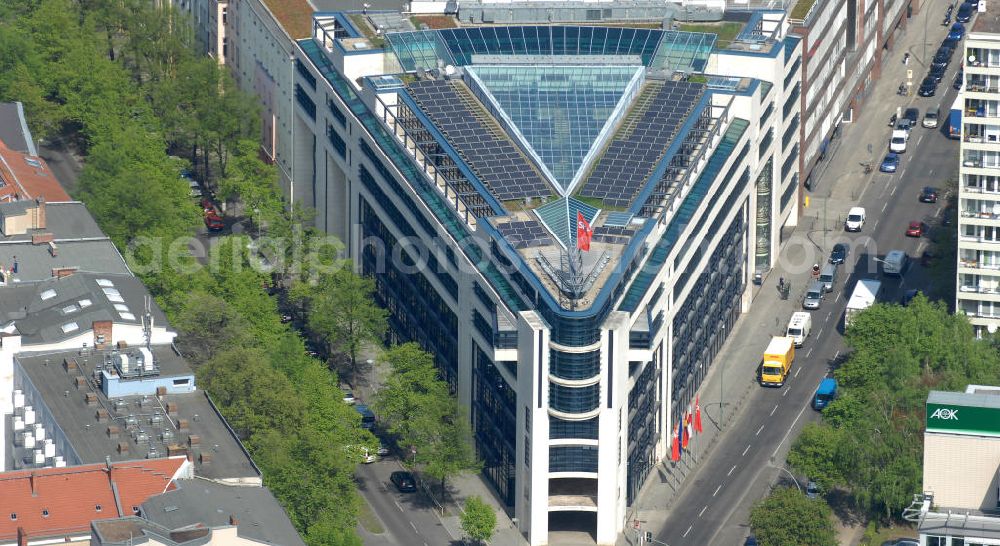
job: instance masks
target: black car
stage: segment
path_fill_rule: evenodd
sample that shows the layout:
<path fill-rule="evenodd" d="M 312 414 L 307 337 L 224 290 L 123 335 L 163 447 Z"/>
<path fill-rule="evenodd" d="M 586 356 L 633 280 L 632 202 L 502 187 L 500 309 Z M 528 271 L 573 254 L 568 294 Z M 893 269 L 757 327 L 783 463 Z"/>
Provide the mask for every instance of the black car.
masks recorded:
<path fill-rule="evenodd" d="M 930 187 L 924 187 L 919 197 L 919 201 L 925 203 L 936 203 L 938 198 L 938 194 L 936 188 Z"/>
<path fill-rule="evenodd" d="M 931 67 L 938 67 L 945 68 L 950 63 L 951 57 L 951 48 L 943 48 L 938 51 L 933 58 L 931 63 Z"/>
<path fill-rule="evenodd" d="M 959 8 L 956 17 L 956 21 L 963 23 L 969 22 L 971 18 L 974 11 L 974 7 L 968 3 L 963 3 Z"/>
<path fill-rule="evenodd" d="M 406 493 L 415 492 L 416 490 L 415 481 L 413 476 L 410 472 L 402 471 L 396 471 L 391 473 L 390 478 L 391 483 L 401 492 Z"/>
<path fill-rule="evenodd" d="M 918 95 L 922 97 L 930 97 L 934 96 L 936 92 L 937 82 L 931 76 L 927 76 L 922 82 L 918 90 Z"/>
<path fill-rule="evenodd" d="M 974 9 L 978 8 L 979 0 L 965 0 L 964 4 L 968 4 Z"/>
<path fill-rule="evenodd" d="M 918 124 L 920 113 L 918 108 L 908 108 L 904 111 L 903 118 L 909 120 L 911 127 L 915 126 Z"/>
<path fill-rule="evenodd" d="M 847 257 L 849 252 L 849 248 L 846 244 L 842 243 L 837 243 L 833 248 L 829 260 L 830 264 L 843 264 Z"/>
<path fill-rule="evenodd" d="M 942 66 L 932 66 L 928 72 L 928 77 L 933 79 L 936 83 L 940 83 L 944 76 L 945 75 L 946 67 Z"/>
<path fill-rule="evenodd" d="M 957 90 L 961 89 L 961 88 L 963 84 L 964 74 L 961 70 L 956 76 L 956 77 L 953 83 L 953 88 Z"/>

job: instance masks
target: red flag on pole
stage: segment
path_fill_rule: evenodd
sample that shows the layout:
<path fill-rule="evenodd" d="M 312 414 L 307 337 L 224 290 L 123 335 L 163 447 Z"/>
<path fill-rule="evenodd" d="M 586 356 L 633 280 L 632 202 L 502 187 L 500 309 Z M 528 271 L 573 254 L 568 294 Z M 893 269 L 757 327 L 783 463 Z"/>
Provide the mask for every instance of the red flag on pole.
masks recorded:
<path fill-rule="evenodd" d="M 695 409 L 694 424 L 694 428 L 697 433 L 702 433 L 703 431 L 701 416 L 700 403 L 700 397 L 696 395 Z"/>
<path fill-rule="evenodd" d="M 677 435 L 671 434 L 671 460 L 675 462 L 680 461 L 680 450 L 678 442 L 679 442 Z"/>
<path fill-rule="evenodd" d="M 578 211 L 577 218 L 577 248 L 589 252 L 592 235 L 592 228 L 580 211 Z"/>

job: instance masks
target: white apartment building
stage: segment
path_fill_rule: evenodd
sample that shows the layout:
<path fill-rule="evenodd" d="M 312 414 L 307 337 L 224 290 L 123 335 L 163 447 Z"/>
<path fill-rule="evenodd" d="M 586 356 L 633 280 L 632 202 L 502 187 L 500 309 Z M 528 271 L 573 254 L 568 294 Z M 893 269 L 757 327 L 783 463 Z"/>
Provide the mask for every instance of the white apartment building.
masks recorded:
<path fill-rule="evenodd" d="M 960 161 L 958 193 L 958 257 L 956 287 L 956 310 L 966 314 L 978 333 L 995 332 L 1000 322 L 1000 24 L 995 13 L 979 13 L 964 42 L 962 57 L 965 61 L 965 85 L 962 91 Z"/>

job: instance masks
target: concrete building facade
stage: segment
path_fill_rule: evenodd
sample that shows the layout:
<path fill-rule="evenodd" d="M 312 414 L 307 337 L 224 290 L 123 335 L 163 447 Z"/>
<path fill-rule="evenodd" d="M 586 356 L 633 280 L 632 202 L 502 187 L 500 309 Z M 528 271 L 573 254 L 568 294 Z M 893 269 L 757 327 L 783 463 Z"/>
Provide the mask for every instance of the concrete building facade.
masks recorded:
<path fill-rule="evenodd" d="M 960 93 L 961 120 L 959 181 L 958 188 L 958 257 L 956 287 L 956 310 L 965 313 L 979 333 L 995 332 L 1000 322 L 1000 120 L 1000 33 L 1000 25 L 995 14 L 979 13 L 962 45 L 966 83 Z"/>

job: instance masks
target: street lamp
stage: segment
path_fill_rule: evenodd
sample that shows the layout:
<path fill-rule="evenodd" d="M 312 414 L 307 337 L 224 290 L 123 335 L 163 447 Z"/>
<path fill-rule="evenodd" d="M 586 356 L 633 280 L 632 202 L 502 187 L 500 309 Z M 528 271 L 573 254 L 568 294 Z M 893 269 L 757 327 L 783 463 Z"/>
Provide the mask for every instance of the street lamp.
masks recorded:
<path fill-rule="evenodd" d="M 794 475 L 786 468 L 782 465 L 775 465 L 778 469 L 786 473 L 793 481 L 798 489 L 800 493 L 803 493 L 802 489 L 799 483 Z"/>
<path fill-rule="evenodd" d="M 723 407 L 724 401 L 724 384 L 725 360 L 723 357 L 720 364 L 720 400 L 719 429 L 721 432 L 723 425 L 723 415 L 724 411 Z M 725 322 L 722 323 L 722 343 L 725 344 L 726 334 L 726 329 L 727 327 Z"/>

